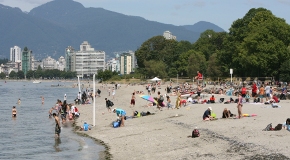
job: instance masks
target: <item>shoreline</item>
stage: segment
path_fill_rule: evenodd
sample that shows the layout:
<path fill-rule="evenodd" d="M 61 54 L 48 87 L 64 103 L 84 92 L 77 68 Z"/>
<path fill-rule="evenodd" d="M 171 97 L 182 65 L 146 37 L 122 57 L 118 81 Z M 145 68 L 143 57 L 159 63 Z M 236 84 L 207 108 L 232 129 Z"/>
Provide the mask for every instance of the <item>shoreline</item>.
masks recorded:
<path fill-rule="evenodd" d="M 73 132 L 79 136 L 84 137 L 90 138 L 90 139 L 94 140 L 94 142 L 98 145 L 100 145 L 104 147 L 104 151 L 100 151 L 99 154 L 99 158 L 102 159 L 111 160 L 112 158 L 112 156 L 110 152 L 109 153 L 110 149 L 109 145 L 105 143 L 101 140 L 93 137 L 89 135 L 84 132 L 79 130 L 80 128 L 80 127 L 76 125 L 77 121 L 77 119 L 74 120 L 76 121 L 72 124 L 73 130 Z"/>
<path fill-rule="evenodd" d="M 102 89 L 101 97 L 96 98 L 96 125 L 90 131 L 78 131 L 101 142 L 106 148 L 108 159 L 129 159 L 157 159 L 161 160 L 166 159 L 220 159 L 224 158 L 239 159 L 261 159 L 265 158 L 280 159 L 290 159 L 288 156 L 287 144 L 284 143 L 285 139 L 289 136 L 289 132 L 285 130 L 277 131 L 261 131 L 271 122 L 274 127 L 279 123 L 283 123 L 288 116 L 287 107 L 290 102 L 290 100 L 284 100 L 279 103 L 282 107 L 278 109 L 269 108 L 265 108 L 263 104 L 259 104 L 245 103 L 243 107 L 243 113 L 258 114 L 254 117 L 245 117 L 241 119 L 221 119 L 206 122 L 202 121 L 202 116 L 207 107 L 211 106 L 219 119 L 222 112 L 225 107 L 231 110 L 233 114 L 237 114 L 236 104 L 225 104 L 221 103 L 209 104 L 190 104 L 180 109 L 167 110 L 159 111 L 155 108 L 143 108 L 148 103 L 136 94 L 136 106 L 132 109 L 129 104 L 132 91 L 143 91 L 146 93 L 143 85 L 129 86 L 122 85 L 120 89 L 116 90 L 116 95 L 113 101 L 112 96 L 108 96 L 107 88 L 112 86 L 108 85 L 105 90 L 99 84 L 95 86 Z M 114 128 L 109 124 L 116 119 L 116 114 L 110 113 L 106 110 L 104 101 L 105 97 L 110 99 L 116 104 L 112 107 L 121 108 L 126 110 L 128 116 L 132 115 L 134 110 L 155 113 L 155 115 L 125 120 L 125 127 Z M 92 117 L 92 104 L 87 105 L 77 105 L 81 115 L 76 122 L 76 126 L 81 126 L 85 120 L 91 125 L 93 121 Z M 201 135 L 199 138 L 188 138 L 195 127 L 199 128 Z M 216 102 L 220 98 L 224 98 L 229 99 L 229 96 L 221 95 L 216 95 Z M 156 90 L 164 94 L 165 85 Z M 175 104 L 176 96 L 170 96 L 173 105 Z M 205 95 L 205 99 L 209 99 L 209 95 Z M 156 93 L 151 96 L 156 97 Z M 237 97 L 231 96 L 235 99 Z"/>

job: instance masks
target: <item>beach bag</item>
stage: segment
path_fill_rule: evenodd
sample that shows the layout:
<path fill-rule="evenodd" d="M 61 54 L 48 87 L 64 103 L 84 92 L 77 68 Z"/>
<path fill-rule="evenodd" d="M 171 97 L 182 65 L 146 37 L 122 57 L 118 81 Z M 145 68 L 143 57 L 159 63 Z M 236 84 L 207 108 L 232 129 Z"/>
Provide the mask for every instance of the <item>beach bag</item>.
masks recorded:
<path fill-rule="evenodd" d="M 224 102 L 224 98 L 220 98 L 219 103 L 220 103 Z"/>
<path fill-rule="evenodd" d="M 195 138 L 200 136 L 199 130 L 198 129 L 194 129 L 192 132 L 192 138 Z"/>
<path fill-rule="evenodd" d="M 141 116 L 146 116 L 148 114 L 145 112 L 141 112 Z"/>
<path fill-rule="evenodd" d="M 282 124 L 278 124 L 274 129 L 276 131 L 278 131 L 282 129 Z"/>
<path fill-rule="evenodd" d="M 272 129 L 272 123 L 271 123 L 267 125 L 265 129 L 262 130 L 264 131 L 271 131 Z"/>
<path fill-rule="evenodd" d="M 114 128 L 118 128 L 120 126 L 120 122 L 122 121 L 116 121 L 112 122 L 113 129 Z"/>

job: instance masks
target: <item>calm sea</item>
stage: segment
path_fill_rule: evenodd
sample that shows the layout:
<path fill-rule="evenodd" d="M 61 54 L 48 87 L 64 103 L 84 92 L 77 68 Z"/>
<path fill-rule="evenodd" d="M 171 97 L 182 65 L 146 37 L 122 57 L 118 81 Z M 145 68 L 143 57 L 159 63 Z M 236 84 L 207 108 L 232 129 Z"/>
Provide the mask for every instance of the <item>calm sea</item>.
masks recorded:
<path fill-rule="evenodd" d="M 0 159 L 35 159 L 39 160 L 52 159 L 99 159 L 98 155 L 100 151 L 104 151 L 104 147 L 96 144 L 92 139 L 81 137 L 72 132 L 72 128 L 71 125 L 63 126 L 60 139 L 54 139 L 54 128 L 55 124 L 54 119 L 48 119 L 48 110 L 55 104 L 57 99 L 63 100 L 64 94 L 67 94 L 67 98 L 68 102 L 72 102 L 76 97 L 78 92 L 78 88 L 72 88 L 72 83 L 66 82 L 43 82 L 38 84 L 34 84 L 30 81 L 24 82 L 10 82 L 0 81 L 0 99 L 1 97 L 0 110 Z M 18 113 L 16 118 L 12 118 L 12 106 L 16 106 L 16 108 Z M 41 103 L 41 96 L 44 96 L 45 100 L 43 106 Z M 17 104 L 19 97 L 21 100 L 21 105 Z M 51 87 L 51 85 L 58 85 L 62 85 L 59 87 Z"/>

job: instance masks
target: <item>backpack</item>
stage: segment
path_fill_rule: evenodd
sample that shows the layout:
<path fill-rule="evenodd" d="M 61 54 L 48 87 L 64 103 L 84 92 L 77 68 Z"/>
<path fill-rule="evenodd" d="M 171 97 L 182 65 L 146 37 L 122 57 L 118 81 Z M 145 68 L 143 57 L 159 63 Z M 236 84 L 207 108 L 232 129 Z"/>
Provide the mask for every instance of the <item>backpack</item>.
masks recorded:
<path fill-rule="evenodd" d="M 199 137 L 200 135 L 199 130 L 198 129 L 194 129 L 192 132 L 192 138 Z"/>
<path fill-rule="evenodd" d="M 164 98 L 161 94 L 159 100 L 161 102 L 165 101 L 164 100 Z"/>

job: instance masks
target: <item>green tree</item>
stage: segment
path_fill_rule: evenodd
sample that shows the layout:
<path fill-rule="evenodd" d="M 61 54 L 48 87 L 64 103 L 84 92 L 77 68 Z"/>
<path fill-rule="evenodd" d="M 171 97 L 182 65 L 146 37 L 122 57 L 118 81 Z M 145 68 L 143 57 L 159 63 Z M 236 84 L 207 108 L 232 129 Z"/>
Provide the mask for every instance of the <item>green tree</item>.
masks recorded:
<path fill-rule="evenodd" d="M 179 45 L 179 42 L 178 42 L 174 40 L 167 40 L 162 36 L 155 36 L 144 42 L 141 46 L 135 53 L 137 59 L 137 63 L 139 68 L 145 68 L 145 64 L 147 61 L 154 60 L 158 60 L 164 62 L 166 65 L 165 71 L 166 69 L 167 73 L 170 68 L 174 67 L 174 63 L 178 57 L 180 53 L 176 51 L 182 51 L 188 44 L 185 42 L 181 42 L 185 44 L 183 45 Z M 146 72 L 142 73 L 145 74 L 145 73 Z"/>
<path fill-rule="evenodd" d="M 206 72 L 208 77 L 209 77 L 213 80 L 216 80 L 216 78 L 222 76 L 221 70 L 221 66 L 219 64 L 217 57 L 217 53 L 212 54 L 209 58 L 208 62 L 207 63 L 207 68 Z"/>
<path fill-rule="evenodd" d="M 193 48 L 194 50 L 202 52 L 205 56 L 206 60 L 208 60 L 210 56 L 214 53 L 223 49 L 223 43 L 226 37 L 227 33 L 225 32 L 217 32 L 219 33 L 212 31 L 214 30 L 207 30 L 202 33 L 201 34 L 199 39 L 193 44 Z"/>
<path fill-rule="evenodd" d="M 156 77 L 154 76 L 158 77 L 163 78 L 167 77 L 166 66 L 166 64 L 164 62 L 160 61 L 151 60 L 149 61 L 145 61 L 145 66 L 147 73 L 149 77 Z"/>
<path fill-rule="evenodd" d="M 27 70 L 26 77 L 28 79 L 32 79 L 33 77 L 34 71 L 30 70 L 28 72 Z"/>
<path fill-rule="evenodd" d="M 9 78 L 14 79 L 18 78 L 17 77 L 17 73 L 15 71 L 11 71 L 9 75 Z"/>
<path fill-rule="evenodd" d="M 193 78 L 194 77 L 196 76 L 197 72 L 198 71 L 199 71 L 204 75 L 202 76 L 206 76 L 206 68 L 207 68 L 205 55 L 203 53 L 192 50 L 191 50 L 189 51 L 188 51 L 190 55 L 188 59 L 188 66 L 187 70 L 189 77 Z"/>
<path fill-rule="evenodd" d="M 286 23 L 284 19 L 278 18 L 271 13 L 272 12 L 263 8 L 259 8 L 257 9 L 252 9 L 241 19 L 239 19 L 233 23 L 230 29 L 229 35 L 224 43 L 224 50 L 218 53 L 218 58 L 221 65 L 224 73 L 228 72 L 229 68 L 233 68 L 236 74 L 243 77 L 248 76 L 255 76 L 260 77 L 273 76 L 277 77 L 279 74 L 280 64 L 290 57 L 288 51 L 287 53 L 287 48 L 290 42 L 290 26 Z"/>
<path fill-rule="evenodd" d="M 21 79 L 24 79 L 25 78 L 24 73 L 23 71 L 18 71 L 17 73 L 17 77 Z"/>
<path fill-rule="evenodd" d="M 3 79 L 7 78 L 6 77 L 5 73 L 1 72 L 0 74 L 0 78 Z"/>
<path fill-rule="evenodd" d="M 290 71 L 290 66 L 289 68 L 290 64 L 290 59 L 288 59 L 281 65 L 280 70 L 279 80 L 285 82 L 290 82 L 290 73 L 289 75 Z"/>

